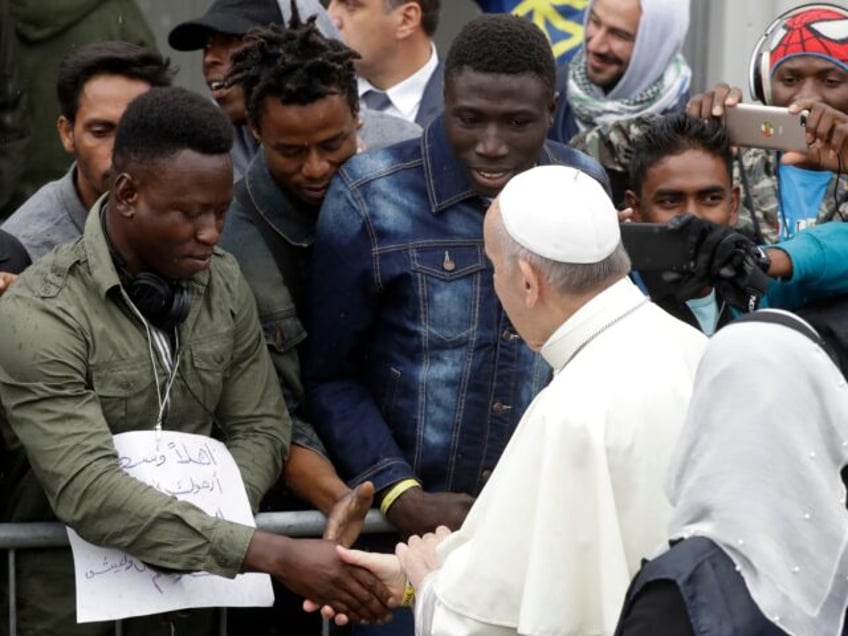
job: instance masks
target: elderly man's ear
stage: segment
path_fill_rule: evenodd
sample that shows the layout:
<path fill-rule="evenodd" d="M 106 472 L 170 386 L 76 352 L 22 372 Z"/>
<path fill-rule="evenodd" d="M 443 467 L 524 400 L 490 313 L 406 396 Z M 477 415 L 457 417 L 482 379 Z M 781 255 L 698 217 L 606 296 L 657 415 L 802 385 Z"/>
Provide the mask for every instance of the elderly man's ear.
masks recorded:
<path fill-rule="evenodd" d="M 525 305 L 529 308 L 534 307 L 539 301 L 542 294 L 541 285 L 543 284 L 543 280 L 538 270 L 525 260 L 519 260 L 518 265 L 520 271 Z"/>

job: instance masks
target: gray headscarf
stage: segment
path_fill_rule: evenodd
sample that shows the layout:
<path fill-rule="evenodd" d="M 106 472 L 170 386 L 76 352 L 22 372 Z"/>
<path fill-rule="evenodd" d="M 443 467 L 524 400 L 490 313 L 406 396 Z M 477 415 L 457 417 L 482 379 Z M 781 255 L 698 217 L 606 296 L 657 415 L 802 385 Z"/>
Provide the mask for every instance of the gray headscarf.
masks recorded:
<path fill-rule="evenodd" d="M 704 536 L 716 542 L 736 564 L 754 600 L 764 615 L 788 634 L 841 634 L 848 593 L 848 511 L 845 506 L 846 491 L 839 472 L 848 462 L 848 386 L 843 375 L 819 346 L 802 334 L 781 325 L 749 322 L 729 325 L 712 338 L 699 367 L 686 423 L 669 469 L 669 498 L 675 509 L 670 529 L 672 538 Z"/>

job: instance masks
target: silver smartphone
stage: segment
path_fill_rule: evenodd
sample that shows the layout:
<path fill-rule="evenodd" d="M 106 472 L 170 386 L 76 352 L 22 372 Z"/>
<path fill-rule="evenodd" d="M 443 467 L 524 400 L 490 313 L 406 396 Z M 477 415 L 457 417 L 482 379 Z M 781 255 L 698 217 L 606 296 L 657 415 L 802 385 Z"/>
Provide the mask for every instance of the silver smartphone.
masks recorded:
<path fill-rule="evenodd" d="M 806 111 L 794 114 L 790 113 L 787 108 L 750 104 L 739 104 L 725 110 L 724 123 L 731 144 L 737 146 L 748 146 L 791 151 L 807 152 L 808 147 L 806 140 Z"/>

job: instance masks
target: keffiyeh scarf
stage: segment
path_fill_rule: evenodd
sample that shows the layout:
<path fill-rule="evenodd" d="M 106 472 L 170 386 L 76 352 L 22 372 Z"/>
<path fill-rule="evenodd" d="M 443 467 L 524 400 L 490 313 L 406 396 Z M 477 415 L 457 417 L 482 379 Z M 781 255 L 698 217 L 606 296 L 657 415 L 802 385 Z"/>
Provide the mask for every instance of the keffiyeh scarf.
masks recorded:
<path fill-rule="evenodd" d="M 618 99 L 608 99 L 601 88 L 589 80 L 586 71 L 586 63 L 585 50 L 581 50 L 572 59 L 569 66 L 568 91 L 568 100 L 573 110 L 578 127 L 582 131 L 598 125 L 648 114 L 659 114 L 665 112 L 677 103 L 689 89 L 691 80 L 691 69 L 682 54 L 676 54 L 658 79 L 644 90 L 633 97 Z"/>

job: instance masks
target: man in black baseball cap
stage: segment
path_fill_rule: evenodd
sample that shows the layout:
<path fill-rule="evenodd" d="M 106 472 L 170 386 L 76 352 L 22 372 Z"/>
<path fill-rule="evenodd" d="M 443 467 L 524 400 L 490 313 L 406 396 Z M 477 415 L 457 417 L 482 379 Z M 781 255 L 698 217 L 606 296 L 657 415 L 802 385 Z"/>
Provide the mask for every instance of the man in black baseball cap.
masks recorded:
<path fill-rule="evenodd" d="M 252 27 L 282 22 L 281 10 L 276 0 L 216 0 L 201 17 L 178 24 L 170 33 L 168 39 L 170 46 L 177 50 L 186 51 L 198 50 L 206 47 L 211 32 L 237 36 L 242 36 Z"/>
<path fill-rule="evenodd" d="M 187 51 L 203 49 L 206 45 L 210 32 L 241 36 L 254 26 L 266 26 L 272 23 L 288 22 L 291 17 L 291 0 L 216 0 L 202 17 L 178 24 L 171 32 L 168 39 L 170 46 L 176 50 Z M 300 15 L 305 18 L 312 15 L 317 15 L 317 25 L 320 31 L 327 36 L 338 37 L 338 32 L 318 0 L 294 0 Z"/>

